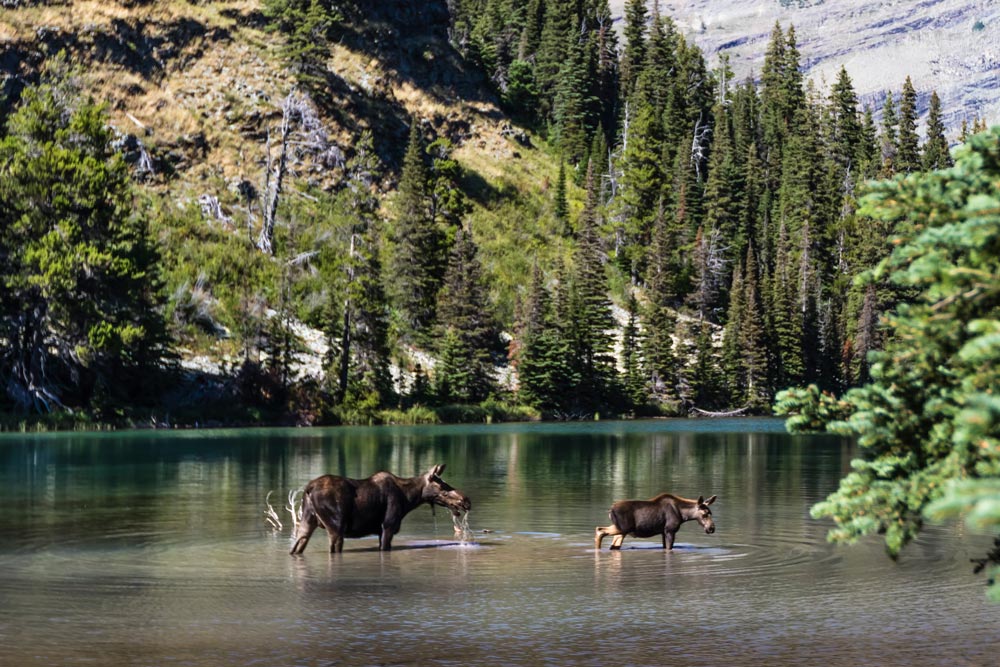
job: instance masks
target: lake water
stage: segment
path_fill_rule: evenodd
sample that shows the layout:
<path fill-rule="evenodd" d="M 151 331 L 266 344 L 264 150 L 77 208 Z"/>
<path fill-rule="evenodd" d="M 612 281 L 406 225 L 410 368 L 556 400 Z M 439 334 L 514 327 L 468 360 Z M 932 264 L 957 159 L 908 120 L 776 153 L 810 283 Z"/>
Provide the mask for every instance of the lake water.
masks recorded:
<path fill-rule="evenodd" d="M 983 576 L 972 575 L 969 559 L 986 553 L 990 537 L 967 535 L 961 525 L 932 526 L 893 564 L 876 538 L 848 548 L 826 544 L 827 523 L 809 518 L 809 506 L 833 491 L 855 453 L 851 442 L 831 437 L 791 437 L 776 420 L 670 420 L 558 424 L 122 433 L 0 436 L 0 665 L 608 665 L 995 665 L 1000 651 L 1000 607 L 985 600 Z M 390 553 L 378 553 L 376 539 L 346 540 L 344 554 L 329 555 L 325 534 L 318 530 L 302 557 L 289 557 L 290 531 L 273 532 L 263 518 L 267 493 L 279 509 L 289 491 L 326 472 L 361 478 L 383 468 L 409 477 L 439 463 L 448 464 L 442 478 L 471 497 L 472 544 L 457 543 L 448 512 L 420 507 L 406 518 Z M 680 528 L 674 552 L 663 552 L 658 539 L 626 539 L 622 552 L 594 551 L 592 534 L 615 499 L 650 497 L 664 490 L 688 497 L 717 494 L 714 536 L 691 522 Z"/>

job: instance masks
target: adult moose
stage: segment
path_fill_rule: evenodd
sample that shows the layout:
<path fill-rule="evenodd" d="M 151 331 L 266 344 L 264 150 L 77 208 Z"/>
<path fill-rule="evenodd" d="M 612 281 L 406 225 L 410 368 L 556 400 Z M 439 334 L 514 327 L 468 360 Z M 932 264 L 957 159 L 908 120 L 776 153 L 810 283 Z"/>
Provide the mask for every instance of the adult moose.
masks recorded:
<path fill-rule="evenodd" d="M 595 531 L 595 546 L 598 551 L 605 536 L 614 536 L 610 549 L 615 550 L 620 549 L 624 538 L 630 534 L 639 538 L 644 538 L 662 534 L 664 550 L 672 550 L 676 533 L 682 523 L 691 520 L 697 520 L 708 535 L 715 532 L 715 526 L 709 506 L 718 498 L 714 495 L 706 500 L 701 496 L 696 500 L 682 498 L 668 493 L 663 493 L 649 500 L 624 500 L 615 502 L 608 513 L 613 525 L 605 527 L 598 526 Z"/>
<path fill-rule="evenodd" d="M 472 507 L 469 498 L 443 481 L 440 477 L 445 465 L 436 465 L 423 475 L 410 478 L 400 478 L 388 472 L 379 472 L 366 479 L 360 480 L 325 474 L 306 484 L 303 496 L 302 518 L 295 543 L 290 552 L 294 556 L 303 552 L 312 534 L 320 524 L 328 533 L 331 552 L 342 552 L 344 537 L 356 538 L 375 534 L 379 536 L 379 550 L 390 550 L 393 536 L 399 531 L 403 517 L 418 506 L 425 503 L 446 507 L 456 516 Z"/>

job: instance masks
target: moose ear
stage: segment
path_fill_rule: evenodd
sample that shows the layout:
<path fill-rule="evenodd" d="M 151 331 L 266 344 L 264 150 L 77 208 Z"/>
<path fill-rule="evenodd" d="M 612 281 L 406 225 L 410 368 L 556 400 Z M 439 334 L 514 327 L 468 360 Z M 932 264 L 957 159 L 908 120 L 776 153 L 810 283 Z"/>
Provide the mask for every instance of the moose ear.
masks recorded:
<path fill-rule="evenodd" d="M 704 496 L 700 495 L 697 501 L 697 504 L 700 505 L 704 504 Z"/>
<path fill-rule="evenodd" d="M 710 505 L 714 503 L 718 496 L 714 495 L 713 495 L 705 501 L 705 505 Z"/>
<path fill-rule="evenodd" d="M 428 476 L 440 476 L 444 472 L 445 468 L 445 464 L 438 464 L 433 467 L 430 472 Z"/>

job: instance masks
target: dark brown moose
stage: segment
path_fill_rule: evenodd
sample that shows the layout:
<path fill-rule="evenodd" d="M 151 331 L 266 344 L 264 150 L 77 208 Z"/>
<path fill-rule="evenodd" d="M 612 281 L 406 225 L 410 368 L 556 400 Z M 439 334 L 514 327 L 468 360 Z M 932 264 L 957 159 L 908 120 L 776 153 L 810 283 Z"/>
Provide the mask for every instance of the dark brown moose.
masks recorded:
<path fill-rule="evenodd" d="M 605 536 L 614 536 L 611 546 L 612 550 L 620 549 L 624 538 L 630 534 L 638 538 L 644 538 L 662 535 L 664 549 L 672 550 L 676 533 L 683 522 L 696 519 L 708 534 L 714 533 L 715 527 L 709 505 L 715 502 L 717 496 L 713 495 L 706 500 L 701 496 L 696 500 L 682 498 L 668 493 L 663 493 L 649 500 L 624 500 L 615 502 L 608 513 L 613 525 L 605 527 L 597 527 L 595 533 L 595 547 L 599 550 Z"/>
<path fill-rule="evenodd" d="M 304 490 L 301 521 L 297 539 L 290 553 L 295 556 L 303 552 L 312 534 L 320 524 L 328 533 L 331 552 L 342 552 L 344 537 L 355 538 L 373 535 L 379 535 L 379 550 L 391 550 L 392 537 L 399 531 L 404 516 L 423 503 L 446 507 L 456 516 L 471 508 L 471 501 L 465 495 L 451 487 L 439 477 L 446 466 L 436 465 L 424 475 L 410 478 L 401 478 L 387 472 L 379 472 L 366 479 L 360 480 L 330 475 L 324 475 L 309 482 Z"/>

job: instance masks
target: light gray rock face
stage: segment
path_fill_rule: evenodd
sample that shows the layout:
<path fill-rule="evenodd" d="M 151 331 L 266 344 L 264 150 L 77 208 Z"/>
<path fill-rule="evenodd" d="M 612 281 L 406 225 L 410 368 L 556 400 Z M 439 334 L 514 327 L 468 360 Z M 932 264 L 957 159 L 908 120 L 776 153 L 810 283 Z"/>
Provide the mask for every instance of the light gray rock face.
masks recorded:
<path fill-rule="evenodd" d="M 991 124 L 1000 123 L 1000 0 L 692 0 L 680 1 L 660 0 L 660 11 L 672 17 L 682 31 L 703 49 L 711 67 L 718 65 L 720 52 L 728 54 L 735 74 L 740 79 L 760 73 L 769 36 L 777 20 L 786 28 L 794 24 L 805 75 L 824 91 L 832 84 L 841 65 L 847 68 L 862 102 L 879 109 L 887 89 L 897 96 L 908 74 L 919 94 L 919 108 L 924 114 L 931 91 L 936 89 L 941 99 L 949 129 L 956 132 L 963 118 L 981 117 Z M 626 0 L 610 0 L 613 14 L 620 17 Z"/>

